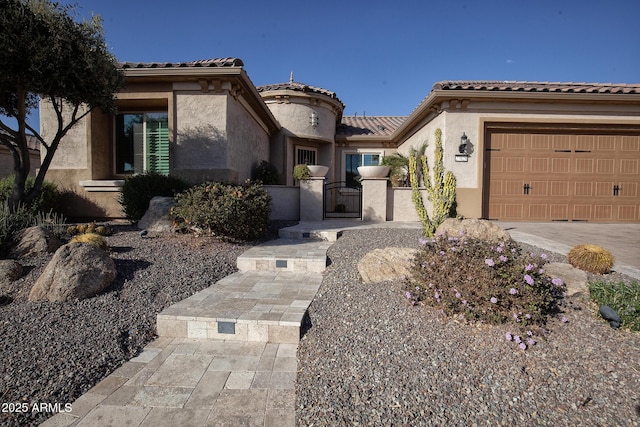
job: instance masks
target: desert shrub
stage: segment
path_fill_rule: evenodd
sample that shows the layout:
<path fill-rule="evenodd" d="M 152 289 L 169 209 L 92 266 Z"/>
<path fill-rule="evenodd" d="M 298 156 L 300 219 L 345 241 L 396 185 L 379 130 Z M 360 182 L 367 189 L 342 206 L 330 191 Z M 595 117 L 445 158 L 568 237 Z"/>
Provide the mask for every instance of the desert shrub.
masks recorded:
<path fill-rule="evenodd" d="M 139 221 L 146 212 L 149 206 L 151 199 L 156 196 L 170 197 L 189 188 L 189 184 L 181 178 L 163 175 L 153 172 L 137 175 L 126 178 L 119 199 L 121 205 L 126 218 L 133 222 Z"/>
<path fill-rule="evenodd" d="M 26 210 L 34 214 L 38 212 L 53 213 L 59 212 L 59 203 L 60 193 L 55 184 L 45 181 L 44 180 L 40 193 L 27 205 Z M 9 176 L 0 180 L 0 203 L 8 200 L 11 195 L 13 190 L 14 176 Z M 31 176 L 28 176 L 25 185 L 25 192 L 30 190 L 33 186 L 35 182 L 35 178 Z"/>
<path fill-rule="evenodd" d="M 571 249 L 567 256 L 569 263 L 573 266 L 582 270 L 596 274 L 603 274 L 609 272 L 613 266 L 614 262 L 614 257 L 609 251 L 599 246 L 592 244 L 582 244 L 576 246 Z"/>
<path fill-rule="evenodd" d="M 15 243 L 15 236 L 17 232 L 25 228 L 38 225 L 43 226 L 55 233 L 60 234 L 64 226 L 65 218 L 52 212 L 47 213 L 41 212 L 35 212 L 20 205 L 14 213 L 10 211 L 7 200 L 0 203 L 0 259 L 5 257 L 13 243 Z"/>
<path fill-rule="evenodd" d="M 548 316 L 557 312 L 557 301 L 563 296 L 564 286 L 560 279 L 550 279 L 544 273 L 543 267 L 546 258 L 523 253 L 516 242 L 495 244 L 480 240 L 440 236 L 433 240 L 421 239 L 423 246 L 416 255 L 411 269 L 412 275 L 406 282 L 406 296 L 412 304 L 421 303 L 440 309 L 447 315 L 463 315 L 467 320 L 498 324 L 511 322 L 531 337 L 534 332 L 544 325 Z"/>
<path fill-rule="evenodd" d="M 205 183 L 194 187 L 176 196 L 176 203 L 172 210 L 172 214 L 178 223 L 182 223 L 188 228 L 195 228 L 205 230 L 218 236 L 244 240 L 253 240 L 263 236 L 268 226 L 271 207 L 271 199 L 260 183 L 252 183 L 248 181 L 241 185 L 237 185 L 217 183 Z"/>
<path fill-rule="evenodd" d="M 299 164 L 294 166 L 293 175 L 294 180 L 298 181 L 299 182 L 303 182 L 309 180 L 311 174 L 307 164 Z"/>
<path fill-rule="evenodd" d="M 275 166 L 268 162 L 263 160 L 256 167 L 254 171 L 254 179 L 257 181 L 261 181 L 263 185 L 274 185 L 278 184 L 279 179 L 278 172 Z"/>
<path fill-rule="evenodd" d="M 622 320 L 622 326 L 633 331 L 640 331 L 640 285 L 637 281 L 631 282 L 625 282 L 607 283 L 603 281 L 597 281 L 588 285 L 591 299 L 599 306 L 605 305 L 610 307 L 615 310 Z"/>
<path fill-rule="evenodd" d="M 108 244 L 106 238 L 98 234 L 94 233 L 83 233 L 85 234 L 80 234 L 73 237 L 70 242 L 73 243 L 86 243 L 95 245 L 99 247 L 104 250 L 108 250 Z"/>

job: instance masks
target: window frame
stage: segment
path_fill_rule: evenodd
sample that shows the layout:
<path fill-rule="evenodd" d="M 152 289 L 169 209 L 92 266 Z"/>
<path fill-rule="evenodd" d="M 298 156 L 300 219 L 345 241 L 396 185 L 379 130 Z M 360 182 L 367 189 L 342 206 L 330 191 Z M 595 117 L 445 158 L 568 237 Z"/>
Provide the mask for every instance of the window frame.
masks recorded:
<path fill-rule="evenodd" d="M 349 155 L 360 154 L 362 161 L 365 155 L 379 155 L 379 161 L 378 165 L 382 164 L 382 160 L 384 157 L 385 150 L 381 150 L 366 148 L 360 148 L 355 150 L 346 150 L 342 151 L 341 166 L 341 181 L 347 184 L 346 170 L 347 166 L 347 156 Z"/>
<path fill-rule="evenodd" d="M 147 119 L 148 115 L 161 114 L 165 114 L 166 118 L 168 137 L 168 143 L 169 145 L 167 154 L 170 156 L 170 143 L 169 114 L 168 109 L 154 108 L 143 108 L 139 109 L 123 109 L 113 116 L 113 138 L 112 136 L 113 146 L 112 152 L 113 158 L 113 172 L 115 176 L 126 177 L 148 172 L 149 168 L 147 131 L 148 121 Z M 118 116 L 125 116 L 128 115 L 142 115 L 142 132 L 144 139 L 142 142 L 142 172 L 136 172 L 134 163 L 134 169 L 129 172 L 119 172 L 117 150 L 118 152 Z M 167 174 L 169 174 L 171 167 L 169 162 Z M 134 159 L 135 157 L 135 148 L 134 150 Z"/>
<path fill-rule="evenodd" d="M 314 161 L 313 163 L 307 162 L 305 163 L 308 165 L 317 165 L 318 152 L 318 148 L 314 147 L 304 146 L 300 145 L 296 145 L 295 150 L 295 154 L 296 164 L 302 164 L 299 162 L 300 156 L 300 152 L 302 151 L 306 151 L 311 152 L 313 153 Z"/>

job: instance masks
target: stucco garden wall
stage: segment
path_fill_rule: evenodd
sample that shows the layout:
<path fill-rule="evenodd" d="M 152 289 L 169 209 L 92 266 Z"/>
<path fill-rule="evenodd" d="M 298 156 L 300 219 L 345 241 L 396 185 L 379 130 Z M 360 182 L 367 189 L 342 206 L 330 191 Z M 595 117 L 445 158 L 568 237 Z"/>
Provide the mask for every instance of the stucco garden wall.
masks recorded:
<path fill-rule="evenodd" d="M 272 185 L 263 187 L 271 197 L 272 201 L 270 217 L 270 220 L 300 220 L 300 187 Z"/>

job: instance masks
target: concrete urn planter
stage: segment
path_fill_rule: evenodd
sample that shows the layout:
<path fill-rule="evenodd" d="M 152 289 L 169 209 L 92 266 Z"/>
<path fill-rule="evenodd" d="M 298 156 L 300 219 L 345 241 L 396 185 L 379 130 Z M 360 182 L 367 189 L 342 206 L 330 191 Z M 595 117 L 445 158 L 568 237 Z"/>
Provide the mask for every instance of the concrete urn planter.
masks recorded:
<path fill-rule="evenodd" d="M 327 166 L 317 165 L 309 165 L 306 167 L 308 167 L 310 174 L 311 177 L 325 177 L 327 173 L 329 168 Z"/>
<path fill-rule="evenodd" d="M 357 168 L 359 174 L 363 179 L 374 178 L 383 178 L 387 177 L 390 171 L 390 167 L 381 165 L 374 165 L 372 166 L 361 166 Z"/>

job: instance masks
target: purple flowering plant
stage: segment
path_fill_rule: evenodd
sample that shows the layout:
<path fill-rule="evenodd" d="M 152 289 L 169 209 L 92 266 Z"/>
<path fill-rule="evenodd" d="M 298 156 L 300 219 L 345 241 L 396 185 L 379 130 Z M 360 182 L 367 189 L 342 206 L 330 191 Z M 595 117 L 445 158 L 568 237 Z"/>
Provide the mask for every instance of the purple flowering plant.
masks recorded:
<path fill-rule="evenodd" d="M 461 314 L 468 320 L 492 324 L 513 324 L 516 330 L 513 336 L 525 336 L 529 339 L 543 327 L 548 317 L 559 313 L 558 302 L 562 297 L 565 289 L 564 284 L 558 280 L 553 281 L 543 273 L 543 265 L 547 262 L 545 258 L 522 251 L 517 242 L 511 241 L 498 244 L 470 238 L 451 239 L 438 236 L 426 245 L 421 244 L 411 266 L 411 273 L 405 281 L 406 291 L 411 293 L 411 304 L 430 306 L 451 316 Z M 519 344 L 528 345 L 522 339 Z"/>

